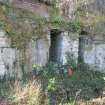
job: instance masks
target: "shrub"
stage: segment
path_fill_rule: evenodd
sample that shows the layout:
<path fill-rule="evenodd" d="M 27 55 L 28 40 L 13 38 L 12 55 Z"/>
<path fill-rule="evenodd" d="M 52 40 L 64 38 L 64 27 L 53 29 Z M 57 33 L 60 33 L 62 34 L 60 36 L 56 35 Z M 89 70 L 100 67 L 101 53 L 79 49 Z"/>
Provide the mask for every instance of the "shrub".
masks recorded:
<path fill-rule="evenodd" d="M 78 67 L 78 66 L 73 58 L 72 59 L 70 55 L 68 58 L 68 61 L 66 65 L 61 65 L 52 63 L 48 64 L 46 68 L 43 73 L 44 74 L 44 78 L 46 78 L 48 79 L 46 84 L 47 84 L 46 86 L 48 90 L 48 94 L 51 94 L 50 100 L 52 100 L 57 99 L 57 103 L 61 102 L 70 101 L 71 101 L 75 100 L 75 95 L 77 94 L 78 90 L 82 90 L 81 91 L 79 95 L 76 100 L 82 99 L 84 100 L 88 100 L 92 98 L 96 98 L 100 96 L 103 89 L 105 85 L 105 82 L 103 78 L 105 75 L 105 74 L 101 73 L 90 68 L 86 64 L 82 64 L 82 68 Z M 68 68 L 67 67 L 68 65 L 72 67 L 73 69 L 73 75 L 69 76 L 68 75 L 68 71 L 67 73 Z"/>

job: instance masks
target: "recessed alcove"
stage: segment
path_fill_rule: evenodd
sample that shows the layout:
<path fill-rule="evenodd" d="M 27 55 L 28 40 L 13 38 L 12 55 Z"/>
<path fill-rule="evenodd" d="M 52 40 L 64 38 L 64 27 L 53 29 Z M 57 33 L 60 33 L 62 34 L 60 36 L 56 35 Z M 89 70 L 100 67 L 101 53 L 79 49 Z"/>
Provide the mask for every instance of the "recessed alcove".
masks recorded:
<path fill-rule="evenodd" d="M 50 52 L 49 56 L 49 60 L 53 62 L 60 62 L 61 61 L 61 57 L 62 43 L 62 38 L 61 31 L 56 29 L 52 29 L 54 30 L 51 30 L 50 34 L 51 36 L 50 37 L 51 41 Z"/>

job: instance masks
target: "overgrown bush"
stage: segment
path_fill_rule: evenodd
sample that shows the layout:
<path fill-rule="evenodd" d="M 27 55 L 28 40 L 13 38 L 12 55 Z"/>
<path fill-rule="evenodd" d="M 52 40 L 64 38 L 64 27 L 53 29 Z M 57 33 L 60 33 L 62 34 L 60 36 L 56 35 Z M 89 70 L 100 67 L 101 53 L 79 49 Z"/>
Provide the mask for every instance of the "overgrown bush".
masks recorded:
<path fill-rule="evenodd" d="M 50 103 L 47 105 L 53 105 L 61 103 L 63 104 L 64 103 L 77 101 L 82 99 L 82 100 L 86 101 L 101 96 L 104 86 L 105 88 L 105 83 L 104 79 L 105 75 L 104 73 L 101 73 L 90 68 L 86 64 L 82 64 L 81 68 L 76 65 L 75 61 L 73 64 L 73 60 L 69 57 L 68 58 L 68 63 L 65 65 L 59 64 L 52 62 L 48 63 L 45 67 L 38 69 L 36 69 L 35 75 L 33 79 L 37 78 L 37 75 L 41 82 L 35 81 L 37 80 L 33 81 L 25 81 L 25 83 L 21 82 L 16 82 L 14 86 L 10 86 L 13 88 L 9 89 L 9 101 L 10 101 L 16 105 L 44 105 L 44 101 L 42 100 L 46 100 L 47 103 L 45 105 L 48 103 Z M 8 88 L 9 85 L 3 86 L 2 84 L 1 89 L 4 90 L 2 93 L 3 93 L 4 95 L 5 90 L 3 89 Z M 72 75 L 69 75 L 68 71 L 70 68 L 71 66 L 73 71 Z M 44 97 L 43 99 L 43 95 L 46 96 L 47 100 Z M 40 68 L 34 65 L 33 67 L 38 68 Z M 15 82 L 11 83 L 9 83 L 13 85 L 14 83 Z M 4 82 L 3 83 L 4 85 Z"/>
<path fill-rule="evenodd" d="M 77 95 L 78 91 L 79 93 L 76 100 L 82 99 L 83 100 L 91 100 L 89 99 L 100 97 L 102 93 L 103 89 L 105 85 L 105 83 L 104 78 L 105 74 L 94 70 L 89 67 L 88 65 L 84 64 L 82 64 L 81 68 L 79 67 L 78 66 L 76 62 L 72 59 L 71 60 L 71 56 L 70 55 L 68 59 L 69 59 L 67 64 L 66 65 L 62 65 L 54 63 L 49 63 L 45 69 L 44 70 L 43 74 L 44 78 L 46 78 L 47 85 L 46 86 L 47 91 L 48 89 L 48 94 L 50 94 L 51 95 L 50 100 L 54 100 L 57 101 L 56 103 L 62 102 L 61 103 L 69 101 L 71 101 L 75 100 L 75 96 Z M 72 67 L 73 69 L 73 74 L 71 75 L 68 74 L 68 66 L 69 68 Z"/>

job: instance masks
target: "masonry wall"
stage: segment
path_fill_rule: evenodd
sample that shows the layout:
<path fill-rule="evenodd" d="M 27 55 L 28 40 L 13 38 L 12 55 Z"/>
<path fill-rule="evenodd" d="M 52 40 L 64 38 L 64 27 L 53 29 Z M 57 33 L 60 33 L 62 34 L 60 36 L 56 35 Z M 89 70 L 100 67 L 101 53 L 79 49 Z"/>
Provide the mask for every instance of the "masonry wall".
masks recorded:
<path fill-rule="evenodd" d="M 8 38 L 3 30 L 0 30 L 0 78 L 3 78 L 4 76 L 9 77 L 14 77 L 12 78 L 16 77 L 20 77 L 19 78 L 23 75 L 22 74 L 20 67 L 19 55 L 19 51 L 15 48 L 11 48 L 10 43 L 11 45 L 9 38 Z"/>
<path fill-rule="evenodd" d="M 99 71 L 105 72 L 105 42 L 104 37 L 100 35 L 100 36 L 89 37 L 85 37 L 84 40 L 83 45 L 84 43 L 84 62 L 88 64 L 95 69 Z"/>
<path fill-rule="evenodd" d="M 63 35 L 62 48 L 62 54 L 61 58 L 64 65 L 67 61 L 67 54 L 70 54 L 71 56 L 71 53 L 73 57 L 77 60 L 78 60 L 78 53 L 79 41 L 78 36 L 80 36 L 76 33 L 72 33 L 64 32 L 61 34 Z"/>
<path fill-rule="evenodd" d="M 24 66 L 24 72 L 29 73 L 27 72 L 32 72 L 33 68 L 33 65 L 37 65 L 44 66 L 48 63 L 50 54 L 51 40 L 51 35 L 50 30 L 44 37 L 38 38 L 34 39 L 36 40 L 31 40 L 26 48 L 24 53 L 21 51 L 11 47 L 11 42 L 3 30 L 0 30 L 0 78 L 3 78 L 4 76 L 9 77 L 16 77 L 21 78 L 23 74 L 23 67 Z M 83 54 L 84 62 L 89 65 L 93 68 L 97 70 L 102 71 L 104 72 L 105 68 L 105 46 L 104 37 L 100 35 L 100 39 L 98 36 L 90 37 L 92 36 L 84 36 L 82 44 L 84 45 L 83 49 Z M 78 53 L 80 49 L 79 48 L 79 35 L 75 33 L 61 32 L 57 40 L 58 42 L 59 40 L 59 46 L 57 50 L 57 55 L 61 63 L 64 64 L 67 62 L 67 53 L 72 54 L 78 61 Z M 24 59 L 25 60 L 24 65 L 22 64 L 22 60 Z M 21 54 L 24 54 L 24 56 L 23 55 Z M 26 58 L 22 58 L 24 57 Z"/>
<path fill-rule="evenodd" d="M 49 55 L 51 44 L 51 36 L 49 31 L 45 36 L 46 37 L 36 38 L 35 40 L 31 40 L 28 45 L 25 51 L 25 52 L 20 51 L 15 48 L 12 48 L 11 46 L 11 42 L 9 38 L 7 36 L 4 31 L 1 30 L 0 33 L 0 66 L 0 75 L 1 79 L 4 75 L 11 77 L 17 77 L 21 78 L 23 74 L 23 70 L 24 68 L 24 72 L 32 72 L 33 66 L 33 65 L 37 65 L 44 66 L 46 65 L 50 58 L 48 57 L 51 55 Z M 77 59 L 78 55 L 78 36 L 77 38 L 76 34 L 65 32 L 61 32 L 57 40 L 59 44 L 57 51 L 57 55 L 59 59 L 62 63 L 62 64 L 66 63 L 66 57 L 68 52 L 73 54 Z M 22 64 L 22 60 L 24 60 L 24 65 Z M 23 56 L 23 53 L 25 55 Z M 24 57 L 25 57 L 26 58 L 22 58 Z M 73 37 L 74 36 L 76 37 Z"/>

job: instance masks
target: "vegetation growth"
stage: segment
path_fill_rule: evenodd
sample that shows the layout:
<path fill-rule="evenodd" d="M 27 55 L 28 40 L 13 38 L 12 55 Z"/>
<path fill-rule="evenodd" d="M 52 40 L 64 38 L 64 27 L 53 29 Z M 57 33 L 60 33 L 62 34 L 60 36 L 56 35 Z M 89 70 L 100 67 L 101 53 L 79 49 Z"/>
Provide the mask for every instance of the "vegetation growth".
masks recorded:
<path fill-rule="evenodd" d="M 74 31 L 79 32 L 81 28 L 81 25 L 79 21 L 74 21 L 66 20 L 59 14 L 59 10 L 54 4 L 51 8 L 50 19 L 47 19 L 43 17 L 34 14 L 34 13 L 26 11 L 27 10 L 22 9 L 18 9 L 12 6 L 13 5 L 4 4 L 0 4 L 0 27 L 4 30 L 5 30 L 7 34 L 11 39 L 12 43 L 11 45 L 14 47 L 20 48 L 24 48 L 31 39 L 35 39 L 37 37 L 41 37 L 42 33 L 44 36 L 46 33 L 46 28 L 55 29 L 63 30 Z M 57 3 L 55 2 L 54 2 L 55 4 Z"/>
<path fill-rule="evenodd" d="M 77 65 L 76 59 L 71 55 L 67 55 L 67 63 L 63 65 L 59 63 L 49 62 L 45 67 L 41 67 L 38 65 L 33 65 L 33 71 L 28 74 L 24 74 L 23 78 L 20 80 L 16 80 L 12 78 L 9 78 L 5 80 L 0 80 L 0 98 L 3 97 L 3 99 L 8 101 L 7 102 L 11 105 L 83 105 L 95 105 L 92 103 L 90 104 L 91 100 L 94 99 L 101 97 L 100 100 L 101 100 L 104 91 L 105 85 L 105 74 L 94 70 L 95 69 L 91 68 L 86 64 L 80 64 L 83 66 Z M 49 18 L 42 17 L 26 10 L 24 9 L 15 8 L 13 5 L 7 3 L 1 3 L 0 1 L 0 29 L 5 31 L 11 40 L 11 46 L 16 48 L 25 50 L 25 49 L 27 45 L 32 40 L 36 40 L 37 38 L 46 37 L 46 31 L 53 29 L 61 30 L 71 32 L 75 32 L 79 33 L 85 28 L 93 29 L 93 32 L 99 22 L 104 20 L 104 16 L 99 16 L 92 14 L 88 13 L 86 5 L 85 4 L 85 8 L 83 11 L 84 5 L 84 0 L 81 2 L 79 2 L 83 0 L 78 0 L 76 7 L 75 5 L 75 10 L 73 15 L 75 15 L 73 19 L 63 16 L 63 14 L 60 14 L 60 10 L 59 3 L 60 1 L 53 0 L 46 2 L 46 0 L 42 1 L 49 6 L 50 4 L 50 9 Z M 99 104 L 97 105 L 104 105 L 104 103 L 99 102 Z M 63 7 L 66 8 L 66 6 Z"/>

